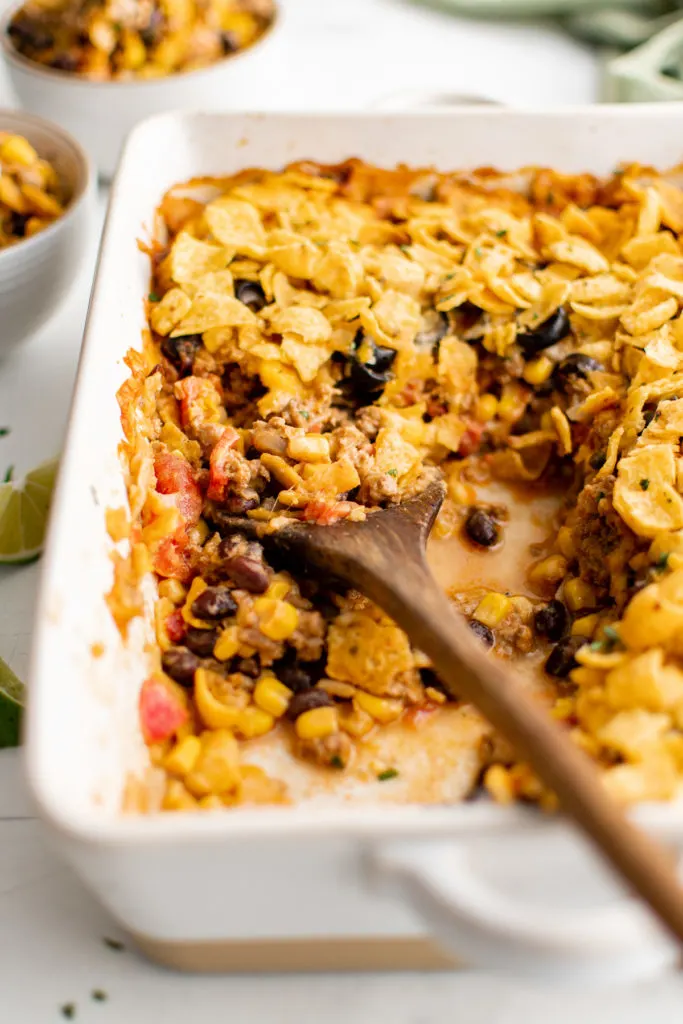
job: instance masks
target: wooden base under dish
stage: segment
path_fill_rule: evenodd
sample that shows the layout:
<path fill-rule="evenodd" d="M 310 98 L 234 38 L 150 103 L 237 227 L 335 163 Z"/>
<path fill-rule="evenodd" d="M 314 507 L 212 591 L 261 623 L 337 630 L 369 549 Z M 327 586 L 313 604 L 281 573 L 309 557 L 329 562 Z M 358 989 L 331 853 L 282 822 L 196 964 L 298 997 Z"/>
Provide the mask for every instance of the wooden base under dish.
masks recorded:
<path fill-rule="evenodd" d="M 453 970 L 464 966 L 427 939 L 394 939 L 385 937 L 348 939 L 320 939 L 174 942 L 155 939 L 141 935 L 132 935 L 133 941 L 148 958 L 166 967 L 187 972 L 268 972 L 327 971 Z"/>

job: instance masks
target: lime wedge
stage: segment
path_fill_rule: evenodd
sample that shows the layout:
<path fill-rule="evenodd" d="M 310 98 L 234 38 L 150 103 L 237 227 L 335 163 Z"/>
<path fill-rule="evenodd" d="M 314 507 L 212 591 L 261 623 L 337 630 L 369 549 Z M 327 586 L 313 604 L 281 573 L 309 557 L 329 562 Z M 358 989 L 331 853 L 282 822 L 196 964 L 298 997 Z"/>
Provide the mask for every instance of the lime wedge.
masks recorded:
<path fill-rule="evenodd" d="M 22 482 L 9 481 L 0 485 L 0 564 L 13 564 L 30 561 L 38 556 L 42 550 L 51 501 L 59 460 L 54 459 L 42 464 L 27 474 Z"/>
<path fill-rule="evenodd" d="M 20 729 L 25 690 L 24 686 L 5 662 L 0 657 L 0 749 L 18 746 L 20 737 Z"/>

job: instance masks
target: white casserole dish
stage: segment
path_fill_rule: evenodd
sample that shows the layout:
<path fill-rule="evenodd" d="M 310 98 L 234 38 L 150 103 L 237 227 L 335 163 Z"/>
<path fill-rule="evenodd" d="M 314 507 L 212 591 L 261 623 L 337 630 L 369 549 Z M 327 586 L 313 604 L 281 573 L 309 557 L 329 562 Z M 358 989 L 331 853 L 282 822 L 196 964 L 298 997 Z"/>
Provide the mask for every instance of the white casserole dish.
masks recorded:
<path fill-rule="evenodd" d="M 249 164 L 278 167 L 300 157 L 334 163 L 352 154 L 387 166 L 402 162 L 440 167 L 550 165 L 562 170 L 606 172 L 625 158 L 671 167 L 683 158 L 681 107 L 659 106 L 530 113 L 478 108 L 439 113 L 340 115 L 169 115 L 147 121 L 130 138 L 116 178 L 88 321 L 69 434 L 52 515 L 33 652 L 27 750 L 29 778 L 42 814 L 66 858 L 143 949 L 160 961 L 187 969 L 306 969 L 340 967 L 445 967 L 459 961 L 578 981 L 623 981 L 654 974 L 676 963 L 677 954 L 645 911 L 626 899 L 567 825 L 529 811 L 476 802 L 451 807 L 315 805 L 278 809 L 240 809 L 216 813 L 123 817 L 118 810 L 126 773 L 144 765 L 146 754 L 137 726 L 137 694 L 145 670 L 143 625 L 138 622 L 125 649 L 104 604 L 113 577 L 104 508 L 125 503 L 125 488 L 116 450 L 122 433 L 115 391 L 128 374 L 123 358 L 128 348 L 140 346 L 150 266 L 135 240 L 151 230 L 154 209 L 167 187 L 192 177 L 233 172 Z M 683 812 L 680 806 L 640 808 L 639 820 L 678 849 L 683 848 Z M 105 645 L 104 655 L 93 657 L 94 643 Z"/>

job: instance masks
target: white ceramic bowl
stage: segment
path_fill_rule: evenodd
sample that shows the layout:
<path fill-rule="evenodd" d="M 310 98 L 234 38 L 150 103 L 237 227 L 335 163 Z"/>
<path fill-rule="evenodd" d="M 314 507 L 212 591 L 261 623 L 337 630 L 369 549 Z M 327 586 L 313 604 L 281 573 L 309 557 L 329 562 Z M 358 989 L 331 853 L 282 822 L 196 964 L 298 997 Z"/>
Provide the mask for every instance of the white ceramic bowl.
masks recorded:
<path fill-rule="evenodd" d="M 0 110 L 0 130 L 20 134 L 27 138 L 41 156 L 52 164 L 68 189 L 69 204 L 63 216 L 37 235 L 0 250 L 0 360 L 10 350 L 37 330 L 56 310 L 68 294 L 86 250 L 94 201 L 94 174 L 87 156 L 75 141 L 59 128 L 37 117 L 17 111 Z"/>
<path fill-rule="evenodd" d="M 9 25 L 17 10 L 15 6 L 0 24 L 0 44 L 12 86 L 23 108 L 58 123 L 76 137 L 95 162 L 102 178 L 108 181 L 113 175 L 124 140 L 138 122 L 150 116 L 178 109 L 227 110 L 256 109 L 260 103 L 255 98 L 268 82 L 270 90 L 275 79 L 273 59 L 280 38 L 282 15 L 278 8 L 273 21 L 257 42 L 245 50 L 231 55 L 205 68 L 149 80 L 94 82 L 74 74 L 51 69 L 29 60 L 18 53 L 8 33 Z"/>

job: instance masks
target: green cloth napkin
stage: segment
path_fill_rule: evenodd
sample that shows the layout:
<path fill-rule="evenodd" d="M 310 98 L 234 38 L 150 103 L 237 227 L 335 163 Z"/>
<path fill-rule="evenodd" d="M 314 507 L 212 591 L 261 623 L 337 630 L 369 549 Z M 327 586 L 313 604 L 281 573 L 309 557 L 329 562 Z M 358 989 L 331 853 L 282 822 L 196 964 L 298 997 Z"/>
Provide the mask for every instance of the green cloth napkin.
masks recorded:
<path fill-rule="evenodd" d="M 683 0 L 414 0 L 421 3 L 480 19 L 555 18 L 572 35 L 599 48 L 604 67 L 604 99 L 610 101 L 636 101 L 683 100 Z"/>

